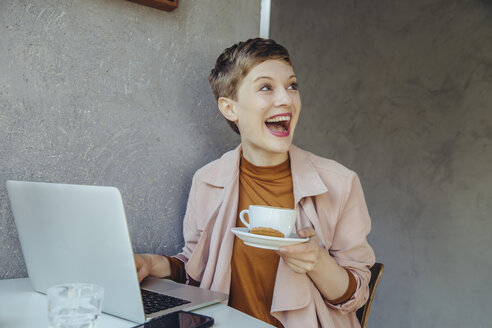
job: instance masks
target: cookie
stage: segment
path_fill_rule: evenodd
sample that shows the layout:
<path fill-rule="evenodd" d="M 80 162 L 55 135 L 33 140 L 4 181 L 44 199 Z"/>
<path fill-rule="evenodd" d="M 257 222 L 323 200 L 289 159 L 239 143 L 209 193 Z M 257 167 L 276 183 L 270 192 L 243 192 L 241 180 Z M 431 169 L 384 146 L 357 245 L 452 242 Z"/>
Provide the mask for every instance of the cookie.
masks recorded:
<path fill-rule="evenodd" d="M 250 230 L 250 233 L 261 235 L 276 237 L 283 238 L 285 237 L 283 233 L 277 230 L 272 228 L 262 227 L 255 227 Z"/>

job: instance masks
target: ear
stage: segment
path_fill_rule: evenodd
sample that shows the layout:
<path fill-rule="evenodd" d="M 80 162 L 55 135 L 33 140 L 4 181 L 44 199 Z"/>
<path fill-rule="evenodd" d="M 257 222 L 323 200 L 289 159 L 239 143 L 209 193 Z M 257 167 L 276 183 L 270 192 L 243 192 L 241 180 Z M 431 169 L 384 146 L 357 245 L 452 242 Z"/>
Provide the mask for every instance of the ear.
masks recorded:
<path fill-rule="evenodd" d="M 228 120 L 233 122 L 237 122 L 238 118 L 237 119 L 237 114 L 234 107 L 234 102 L 232 99 L 224 97 L 220 97 L 218 100 L 218 107 L 223 116 Z"/>

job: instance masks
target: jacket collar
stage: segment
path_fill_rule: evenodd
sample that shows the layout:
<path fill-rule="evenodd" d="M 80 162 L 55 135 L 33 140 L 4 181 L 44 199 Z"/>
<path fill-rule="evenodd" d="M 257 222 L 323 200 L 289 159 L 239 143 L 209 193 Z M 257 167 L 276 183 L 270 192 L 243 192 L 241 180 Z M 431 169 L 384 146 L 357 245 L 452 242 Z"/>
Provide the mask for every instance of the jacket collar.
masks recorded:
<path fill-rule="evenodd" d="M 326 192 L 327 188 L 318 173 L 316 168 L 311 160 L 308 152 L 304 151 L 293 145 L 290 146 L 289 153 L 291 164 L 291 169 L 293 180 L 295 204 L 297 204 L 302 198 L 321 194 Z M 241 144 L 235 149 L 224 154 L 219 161 L 220 165 L 218 170 L 209 171 L 209 174 L 203 177 L 204 182 L 216 187 L 223 188 L 232 182 L 239 175 L 239 167 L 241 152 Z"/>
<path fill-rule="evenodd" d="M 223 188 L 232 183 L 234 178 L 238 178 L 237 177 L 239 173 L 239 168 L 241 152 L 241 144 L 233 150 L 227 152 L 218 160 L 219 168 L 216 170 L 208 170 L 208 174 L 202 177 L 204 182 L 211 185 L 216 187 Z"/>
<path fill-rule="evenodd" d="M 300 200 L 306 197 L 315 196 L 327 192 L 327 188 L 320 176 L 309 155 L 309 153 L 293 145 L 291 145 L 289 152 L 291 164 L 291 169 L 293 180 L 293 184 L 295 204 L 298 204 Z"/>

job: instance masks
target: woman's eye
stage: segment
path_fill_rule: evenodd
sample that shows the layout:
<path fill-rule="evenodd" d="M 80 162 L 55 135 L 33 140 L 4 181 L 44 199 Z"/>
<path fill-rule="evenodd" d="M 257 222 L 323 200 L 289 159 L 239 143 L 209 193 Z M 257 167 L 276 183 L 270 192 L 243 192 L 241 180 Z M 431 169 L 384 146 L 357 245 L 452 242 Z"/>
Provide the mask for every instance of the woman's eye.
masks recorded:
<path fill-rule="evenodd" d="M 269 91 L 271 90 L 271 86 L 267 84 L 263 85 L 260 89 L 260 91 Z"/>
<path fill-rule="evenodd" d="M 298 86 L 297 82 L 293 82 L 295 83 L 292 83 L 289 87 L 290 90 L 298 90 Z"/>

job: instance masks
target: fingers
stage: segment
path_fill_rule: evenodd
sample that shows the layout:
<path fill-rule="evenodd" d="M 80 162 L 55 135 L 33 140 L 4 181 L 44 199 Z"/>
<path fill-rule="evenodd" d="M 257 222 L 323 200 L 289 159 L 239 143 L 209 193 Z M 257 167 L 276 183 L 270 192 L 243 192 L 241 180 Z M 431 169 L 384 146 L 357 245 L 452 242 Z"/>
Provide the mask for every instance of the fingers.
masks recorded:
<path fill-rule="evenodd" d="M 312 244 L 311 246 L 311 240 L 309 241 L 304 243 L 293 245 L 280 247 L 279 252 L 282 254 L 293 256 L 300 255 L 301 257 L 303 253 L 308 253 L 312 250 L 313 246 Z"/>
<path fill-rule="evenodd" d="M 151 265 L 146 258 L 144 254 L 134 254 L 134 258 L 136 266 L 138 279 L 140 283 L 144 278 L 148 276 L 150 272 Z"/>
<path fill-rule="evenodd" d="M 316 265 L 317 262 L 313 260 L 311 261 L 302 260 L 293 258 L 283 258 L 285 262 L 294 272 L 299 273 L 307 273 L 313 270 Z"/>
<path fill-rule="evenodd" d="M 278 253 L 284 260 L 289 261 L 293 261 L 293 260 L 305 262 L 317 262 L 319 258 L 319 250 L 314 247 L 306 247 L 301 251 L 297 249 L 294 250 L 290 247 L 286 247 L 280 249 Z"/>
<path fill-rule="evenodd" d="M 304 227 L 298 231 L 299 236 L 303 238 L 309 238 L 313 236 L 316 236 L 316 234 L 315 230 L 311 227 Z"/>
<path fill-rule="evenodd" d="M 294 272 L 301 273 L 306 273 L 313 270 L 318 262 L 320 257 L 321 246 L 320 245 L 314 229 L 309 227 L 298 230 L 298 235 L 304 238 L 310 238 L 307 242 L 294 245 L 286 246 L 279 248 L 278 254 L 282 257 L 284 261 Z"/>
<path fill-rule="evenodd" d="M 303 233 L 304 234 L 310 238 L 309 241 L 302 243 L 294 245 L 286 246 L 281 247 L 279 250 L 281 254 L 289 255 L 294 257 L 299 256 L 304 257 L 303 253 L 318 252 L 320 247 L 318 239 L 315 232 L 312 228 L 307 228 L 299 231 L 299 234 Z"/>
<path fill-rule="evenodd" d="M 307 272 L 303 267 L 302 265 L 297 265 L 296 263 L 289 261 L 285 261 L 285 262 L 291 270 L 297 273 L 303 274 L 301 273 L 307 273 Z"/>
<path fill-rule="evenodd" d="M 139 270 L 137 270 L 137 272 L 139 283 L 145 278 L 149 275 L 149 270 L 144 267 Z"/>

